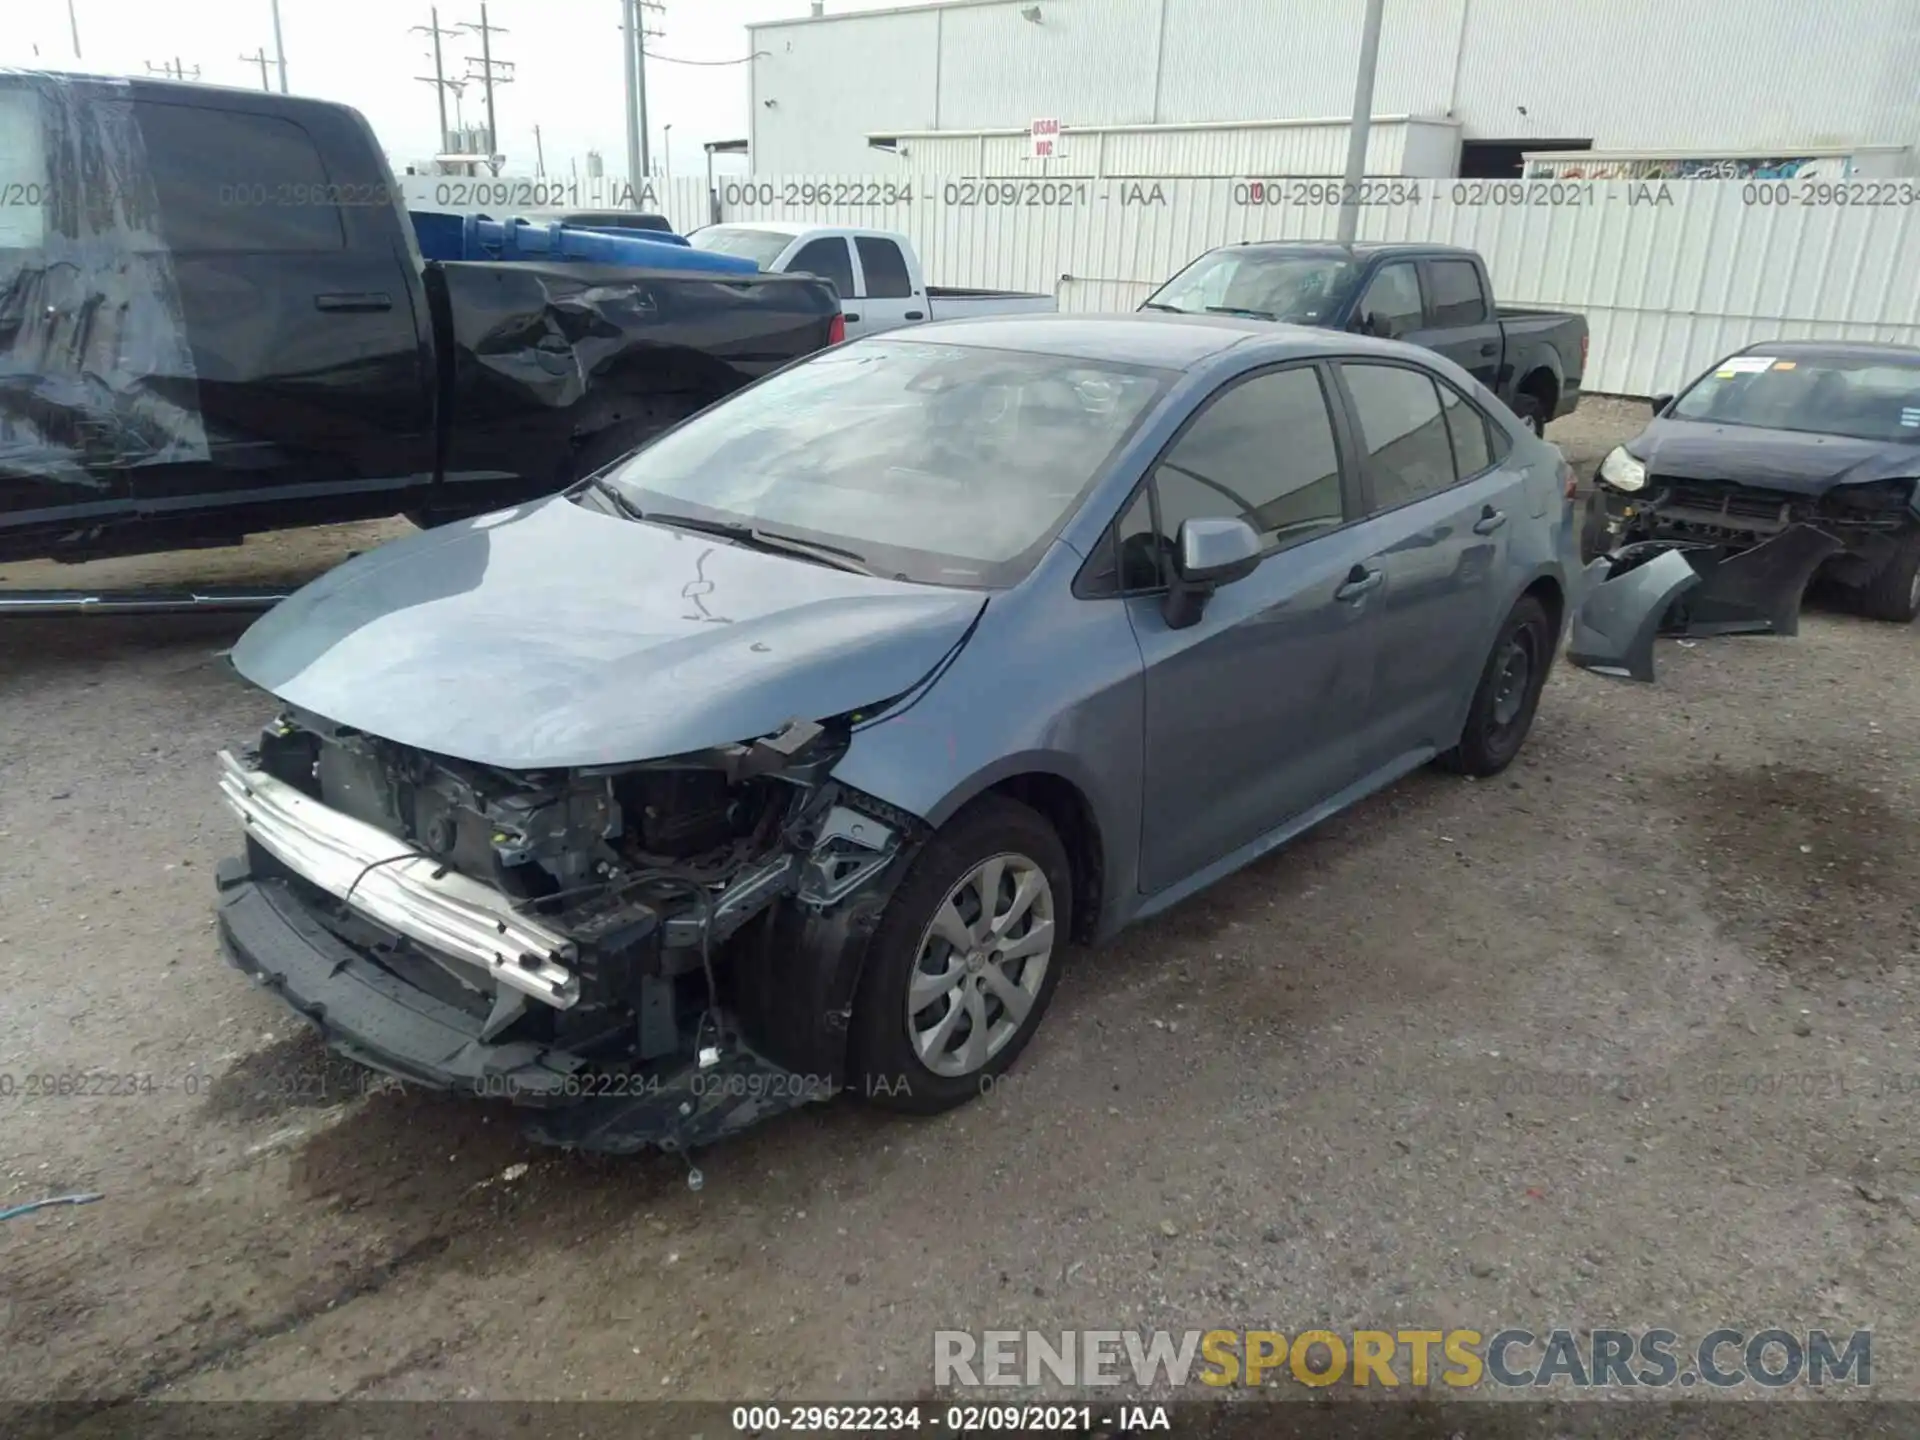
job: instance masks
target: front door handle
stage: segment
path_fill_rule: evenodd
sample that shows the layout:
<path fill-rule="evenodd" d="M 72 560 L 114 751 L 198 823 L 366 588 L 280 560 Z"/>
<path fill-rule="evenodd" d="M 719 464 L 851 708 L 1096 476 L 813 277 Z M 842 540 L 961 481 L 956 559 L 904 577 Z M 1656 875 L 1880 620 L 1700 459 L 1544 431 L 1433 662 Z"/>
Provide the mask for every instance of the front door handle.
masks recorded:
<path fill-rule="evenodd" d="M 1506 523 L 1507 517 L 1504 512 L 1494 510 L 1490 505 L 1483 508 L 1481 516 L 1471 527 L 1475 534 L 1485 536 L 1493 533 Z"/>
<path fill-rule="evenodd" d="M 344 313 L 372 313 L 390 311 L 393 305 L 391 296 L 384 292 L 335 292 L 315 294 L 314 298 L 315 308 L 323 312 Z"/>
<path fill-rule="evenodd" d="M 1482 356 L 1494 356 L 1497 352 L 1497 345 L 1492 342 L 1488 342 L 1482 345 L 1480 352 Z"/>
<path fill-rule="evenodd" d="M 1376 568 L 1372 569 L 1356 564 L 1350 571 L 1346 580 L 1335 592 L 1335 600 L 1342 602 L 1355 601 L 1379 587 L 1384 581 L 1384 570 Z"/>
<path fill-rule="evenodd" d="M 910 310 L 905 313 L 903 318 L 908 321 L 920 321 L 924 319 L 924 312 L 917 310 Z"/>

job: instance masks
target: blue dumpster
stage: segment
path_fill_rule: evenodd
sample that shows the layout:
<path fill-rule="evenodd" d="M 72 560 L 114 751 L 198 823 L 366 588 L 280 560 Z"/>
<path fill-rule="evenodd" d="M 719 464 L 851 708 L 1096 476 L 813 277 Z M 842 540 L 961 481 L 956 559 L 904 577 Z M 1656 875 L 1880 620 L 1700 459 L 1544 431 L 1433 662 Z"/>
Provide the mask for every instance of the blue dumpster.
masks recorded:
<path fill-rule="evenodd" d="M 423 257 L 430 260 L 543 260 L 612 265 L 631 268 L 687 270 L 708 273 L 743 274 L 759 272 L 753 261 L 692 248 L 680 237 L 643 238 L 647 233 L 538 223 L 519 218 L 502 221 L 486 216 L 414 211 L 411 216 Z"/>

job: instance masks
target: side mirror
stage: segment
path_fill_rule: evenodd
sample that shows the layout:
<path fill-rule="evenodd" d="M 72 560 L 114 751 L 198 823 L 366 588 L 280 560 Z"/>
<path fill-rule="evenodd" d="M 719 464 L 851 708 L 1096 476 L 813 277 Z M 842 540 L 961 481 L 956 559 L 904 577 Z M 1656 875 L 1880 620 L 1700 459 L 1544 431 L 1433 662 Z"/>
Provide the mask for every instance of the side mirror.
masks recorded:
<path fill-rule="evenodd" d="M 1650 397 L 1650 403 L 1653 413 L 1657 417 L 1663 413 L 1673 401 L 1676 396 L 1670 394 L 1661 394 Z"/>
<path fill-rule="evenodd" d="M 1236 518 L 1209 518 L 1183 520 L 1176 537 L 1174 561 L 1175 578 L 1167 593 L 1164 614 L 1170 629 L 1186 628 L 1201 619 L 1208 598 L 1220 585 L 1232 583 L 1253 573 L 1263 557 L 1263 545 L 1258 533 L 1244 520 Z"/>
<path fill-rule="evenodd" d="M 1349 332 L 1369 336 L 1372 332 L 1371 318 L 1364 312 L 1356 311 L 1349 321 L 1347 328 Z"/>

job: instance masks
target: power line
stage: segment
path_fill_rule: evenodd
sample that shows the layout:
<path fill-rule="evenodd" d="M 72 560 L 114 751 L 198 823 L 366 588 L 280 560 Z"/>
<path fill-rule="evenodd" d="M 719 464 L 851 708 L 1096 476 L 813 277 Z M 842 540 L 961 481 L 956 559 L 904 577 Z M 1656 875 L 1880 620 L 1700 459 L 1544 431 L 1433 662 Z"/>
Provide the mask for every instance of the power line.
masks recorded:
<path fill-rule="evenodd" d="M 749 56 L 723 60 L 705 60 L 687 59 L 665 56 L 653 51 L 648 51 L 647 59 L 658 62 L 694 66 L 728 66 L 751 63 L 753 59 L 769 55 L 773 52 L 757 51 Z"/>
<path fill-rule="evenodd" d="M 272 88 L 269 78 L 268 67 L 269 59 L 262 45 L 254 54 L 243 54 L 238 57 L 245 63 L 256 64 L 260 67 L 261 85 L 262 90 L 271 92 Z"/>
<path fill-rule="evenodd" d="M 505 28 L 491 26 L 487 18 L 487 6 L 482 0 L 479 23 L 463 22 L 455 28 L 475 33 L 480 37 L 482 53 L 478 60 L 479 74 L 473 73 L 474 57 L 466 57 L 469 68 L 468 80 L 478 79 L 482 82 L 485 96 L 489 167 L 494 174 L 498 175 L 500 153 L 495 120 L 494 85 L 510 83 L 513 79 L 513 62 L 494 60 L 491 50 L 491 35 L 508 33 Z"/>

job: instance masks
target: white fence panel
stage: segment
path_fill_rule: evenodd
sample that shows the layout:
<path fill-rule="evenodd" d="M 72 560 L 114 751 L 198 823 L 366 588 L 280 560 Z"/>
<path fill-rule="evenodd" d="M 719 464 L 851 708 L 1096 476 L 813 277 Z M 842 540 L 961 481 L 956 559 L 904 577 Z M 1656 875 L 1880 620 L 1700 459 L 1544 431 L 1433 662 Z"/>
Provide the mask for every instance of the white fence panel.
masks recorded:
<path fill-rule="evenodd" d="M 1733 348 L 1774 337 L 1920 342 L 1920 181 L 1437 182 L 1368 180 L 1361 239 L 1433 241 L 1473 246 L 1485 256 L 1502 304 L 1584 312 L 1592 332 L 1586 387 L 1596 393 L 1647 394 L 1676 388 Z M 895 177 L 761 177 L 718 184 L 721 213 L 728 222 L 773 219 L 901 230 L 914 241 L 932 283 L 1047 291 L 1073 311 L 1127 310 L 1198 253 L 1217 245 L 1252 239 L 1325 239 L 1335 232 L 1339 184 L 1331 180 L 985 178 L 902 174 Z"/>

